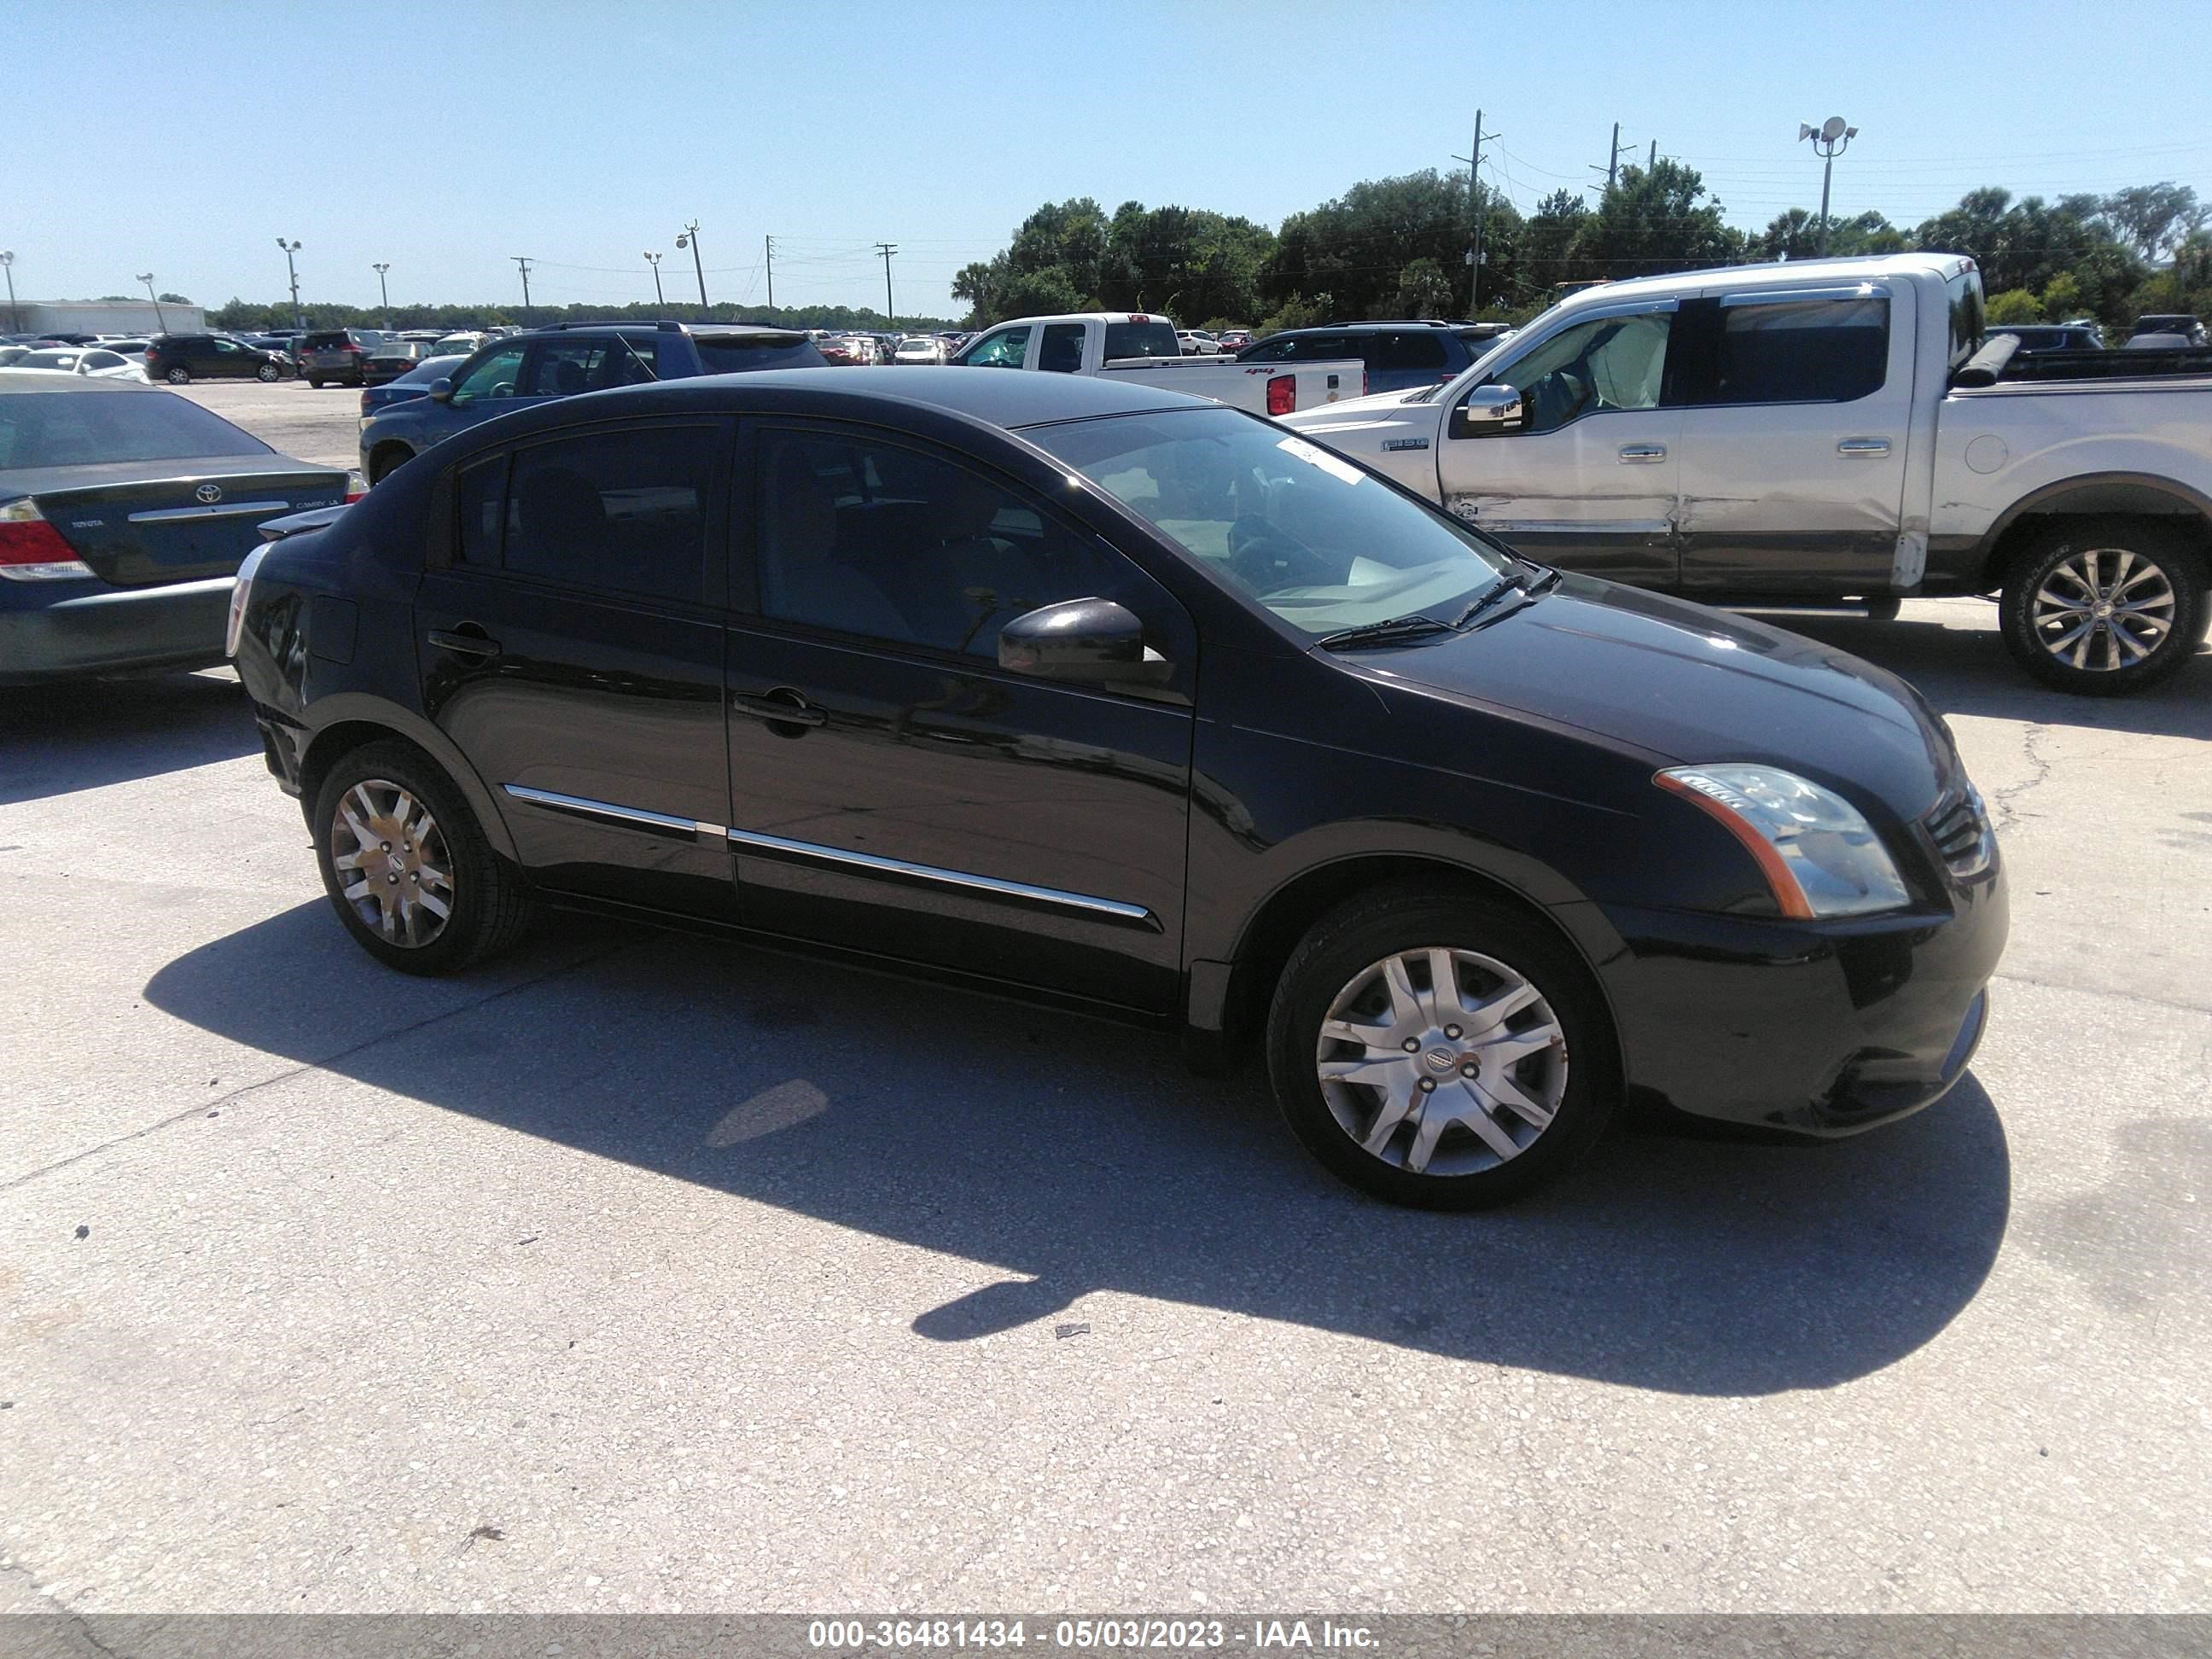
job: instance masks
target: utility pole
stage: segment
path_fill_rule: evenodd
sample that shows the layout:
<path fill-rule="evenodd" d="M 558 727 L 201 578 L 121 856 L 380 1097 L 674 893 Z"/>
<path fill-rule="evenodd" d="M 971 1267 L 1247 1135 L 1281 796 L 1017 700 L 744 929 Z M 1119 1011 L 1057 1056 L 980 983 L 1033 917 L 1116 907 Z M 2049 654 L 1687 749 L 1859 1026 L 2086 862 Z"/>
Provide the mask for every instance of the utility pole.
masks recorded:
<path fill-rule="evenodd" d="M 147 286 L 157 315 L 157 324 L 161 331 L 166 333 L 166 319 L 155 289 L 155 279 L 152 273 L 140 273 L 137 279 Z M 11 305 L 12 311 L 12 277 L 10 277 Z"/>
<path fill-rule="evenodd" d="M 529 280 L 530 268 L 534 260 L 529 256 L 510 256 L 519 266 L 523 290 L 523 323 L 527 325 L 531 307 Z"/>
<path fill-rule="evenodd" d="M 1470 202 L 1473 211 L 1473 243 L 1467 258 L 1470 271 L 1469 315 L 1480 313 L 1480 278 L 1486 205 L 1478 174 L 1485 137 L 1494 140 L 1502 136 L 1492 132 L 1486 135 L 1483 130 L 1483 112 L 1478 109 L 1470 156 L 1451 158 L 1468 161 L 1470 169 L 1469 179 Z"/>
<path fill-rule="evenodd" d="M 1656 168 L 1656 142 L 1655 137 L 1650 143 L 1647 162 L 1647 175 Z"/>
<path fill-rule="evenodd" d="M 1833 159 L 1848 147 L 1849 141 L 1856 136 L 1857 128 L 1847 125 L 1844 118 L 1833 115 L 1817 129 L 1808 124 L 1801 124 L 1799 141 L 1811 140 L 1816 153 L 1824 157 L 1823 186 L 1819 225 L 1818 254 L 1824 258 L 1828 252 L 1830 199 Z"/>
<path fill-rule="evenodd" d="M 657 307 L 662 310 L 665 310 L 665 301 L 659 275 L 659 264 L 663 255 L 658 252 L 646 251 L 642 256 L 651 267 L 655 286 Z"/>
<path fill-rule="evenodd" d="M 764 254 L 767 278 L 767 303 L 769 310 L 775 310 L 773 283 L 773 265 L 774 236 L 770 234 L 764 236 Z"/>
<path fill-rule="evenodd" d="M 299 297 L 299 285 L 294 256 L 303 246 L 297 239 L 288 241 L 280 235 L 276 240 L 278 245 L 286 253 L 289 276 L 291 297 L 295 311 L 295 327 L 301 332 L 305 332 L 305 320 Z"/>
<path fill-rule="evenodd" d="M 5 272 L 12 331 L 21 331 L 21 319 L 12 281 L 12 267 L 16 256 L 13 251 L 0 251 L 0 271 Z"/>
<path fill-rule="evenodd" d="M 1611 144 L 1608 155 L 1608 162 L 1603 169 L 1606 174 L 1606 188 L 1609 192 L 1617 182 L 1620 159 L 1624 148 L 1620 141 L 1620 125 L 1616 121 L 1613 125 Z M 1595 164 L 1589 164 L 1590 170 L 1598 171 Z"/>
<path fill-rule="evenodd" d="M 892 300 L 891 258 L 897 251 L 896 245 L 879 241 L 875 246 L 884 258 L 885 270 L 886 295 L 885 318 L 888 325 L 895 314 Z"/>
<path fill-rule="evenodd" d="M 688 246 L 694 254 L 696 275 L 697 278 L 702 320 L 706 319 L 708 306 L 703 276 L 703 265 L 699 245 L 698 222 L 687 222 L 684 232 L 677 238 L 676 245 L 679 251 Z"/>
<path fill-rule="evenodd" d="M 379 275 L 380 296 L 382 303 L 383 325 L 387 331 L 392 328 L 387 288 L 386 277 L 391 265 L 386 262 L 375 262 L 371 268 Z"/>

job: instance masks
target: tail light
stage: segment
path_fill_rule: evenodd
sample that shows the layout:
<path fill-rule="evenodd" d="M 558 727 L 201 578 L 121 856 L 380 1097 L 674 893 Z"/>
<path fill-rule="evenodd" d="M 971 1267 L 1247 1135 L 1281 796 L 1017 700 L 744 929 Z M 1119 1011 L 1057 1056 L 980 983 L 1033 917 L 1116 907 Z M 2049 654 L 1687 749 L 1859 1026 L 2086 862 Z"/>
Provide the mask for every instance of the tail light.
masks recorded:
<path fill-rule="evenodd" d="M 364 475 L 357 469 L 348 471 L 344 500 L 349 504 L 361 499 L 368 493 L 368 485 Z"/>
<path fill-rule="evenodd" d="M 33 501 L 25 498 L 0 506 L 0 577 L 14 580 L 73 580 L 88 578 L 94 574 L 45 518 Z"/>
<path fill-rule="evenodd" d="M 224 653 L 227 659 L 236 659 L 253 578 L 267 550 L 266 543 L 248 553 L 236 574 L 227 616 Z"/>
<path fill-rule="evenodd" d="M 356 355 L 363 355 L 363 349 L 356 343 L 348 343 L 339 348 L 342 351 Z"/>
<path fill-rule="evenodd" d="M 1295 412 L 1297 395 L 1295 374 L 1282 374 L 1269 378 L 1266 384 L 1267 413 L 1272 417 Z"/>

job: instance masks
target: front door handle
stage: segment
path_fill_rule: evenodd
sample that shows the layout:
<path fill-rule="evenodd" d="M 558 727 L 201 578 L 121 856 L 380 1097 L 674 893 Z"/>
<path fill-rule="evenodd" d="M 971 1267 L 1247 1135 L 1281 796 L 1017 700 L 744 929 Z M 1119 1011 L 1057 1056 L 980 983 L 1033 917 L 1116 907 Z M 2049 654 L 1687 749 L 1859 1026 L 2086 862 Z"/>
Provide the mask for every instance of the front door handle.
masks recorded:
<path fill-rule="evenodd" d="M 822 726 L 826 721 L 826 714 L 793 692 L 781 691 L 763 696 L 732 695 L 729 701 L 732 710 L 774 725 L 812 727 Z"/>
<path fill-rule="evenodd" d="M 1879 437 L 1854 437 L 1843 439 L 1837 444 L 1837 453 L 1841 456 L 1856 459 L 1875 459 L 1887 456 L 1892 449 L 1889 439 Z"/>
<path fill-rule="evenodd" d="M 1624 464 L 1650 464 L 1663 461 L 1668 453 L 1666 445 L 1657 443 L 1637 443 L 1623 446 L 1619 452 L 1619 460 Z"/>
<path fill-rule="evenodd" d="M 459 630 L 428 629 L 427 637 L 433 646 L 461 656 L 487 659 L 499 655 L 501 648 L 498 641 L 490 638 L 473 624 L 463 624 Z"/>

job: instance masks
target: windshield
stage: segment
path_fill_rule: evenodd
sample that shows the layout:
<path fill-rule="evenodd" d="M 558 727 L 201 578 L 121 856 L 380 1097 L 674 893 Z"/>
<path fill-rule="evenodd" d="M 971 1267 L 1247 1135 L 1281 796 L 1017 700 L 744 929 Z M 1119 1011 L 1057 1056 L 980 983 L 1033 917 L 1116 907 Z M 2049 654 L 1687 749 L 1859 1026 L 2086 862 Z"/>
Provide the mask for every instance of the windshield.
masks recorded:
<path fill-rule="evenodd" d="M 275 453 L 264 444 L 225 420 L 180 398 L 158 392 L 105 393 L 88 390 L 0 395 L 0 470 Z"/>
<path fill-rule="evenodd" d="M 1331 452 L 1240 410 L 1215 409 L 1155 412 L 1031 428 L 1025 434 L 1154 525 L 1206 569 L 1308 635 L 1318 636 L 1431 609 L 1447 621 L 1468 601 L 1498 585 L 1509 556 L 1443 514 L 1401 494 Z"/>

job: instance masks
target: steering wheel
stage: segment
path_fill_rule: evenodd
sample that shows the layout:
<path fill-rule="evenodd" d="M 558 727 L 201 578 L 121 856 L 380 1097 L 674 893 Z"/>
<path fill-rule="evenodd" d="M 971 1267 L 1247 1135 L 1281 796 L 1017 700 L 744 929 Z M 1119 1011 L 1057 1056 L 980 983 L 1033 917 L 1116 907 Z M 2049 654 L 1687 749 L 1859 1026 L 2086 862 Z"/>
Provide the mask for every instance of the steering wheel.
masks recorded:
<path fill-rule="evenodd" d="M 1342 578 L 1320 555 L 1285 536 L 1264 518 L 1246 514 L 1231 522 L 1228 536 L 1231 571 L 1255 592 L 1265 593 L 1304 585 L 1334 585 Z"/>

